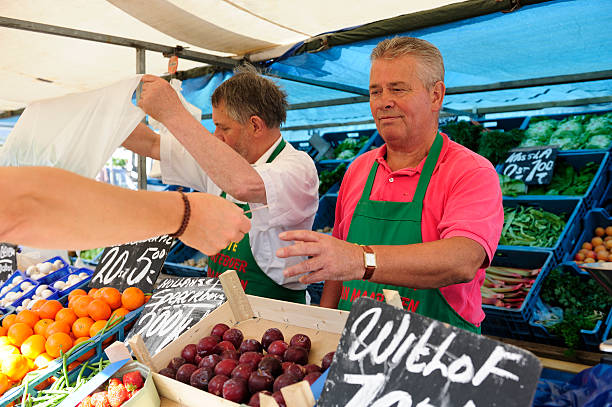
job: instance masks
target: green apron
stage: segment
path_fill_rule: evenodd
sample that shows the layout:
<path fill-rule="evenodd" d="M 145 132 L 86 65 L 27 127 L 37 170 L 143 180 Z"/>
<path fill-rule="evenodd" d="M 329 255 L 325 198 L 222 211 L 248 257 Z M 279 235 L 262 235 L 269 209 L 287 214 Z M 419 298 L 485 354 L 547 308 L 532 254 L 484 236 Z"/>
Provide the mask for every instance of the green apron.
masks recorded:
<path fill-rule="evenodd" d="M 361 197 L 354 212 L 346 241 L 367 245 L 402 245 L 422 243 L 421 223 L 424 197 L 430 180 L 438 160 L 443 142 L 442 136 L 438 133 L 423 167 L 412 202 L 373 201 L 369 199 L 378 167 L 378 161 L 373 164 Z M 418 289 L 375 283 L 363 280 L 351 280 L 343 283 L 342 294 L 337 308 L 350 311 L 352 301 L 362 296 L 367 296 L 380 301 L 384 301 L 383 288 L 398 291 L 407 310 L 438 320 L 469 331 L 479 333 L 481 329 L 462 318 L 448 303 L 439 289 Z"/>
<path fill-rule="evenodd" d="M 210 257 L 208 263 L 208 277 L 217 277 L 226 270 L 231 269 L 236 270 L 244 290 L 248 294 L 287 301 L 302 303 L 306 303 L 305 294 L 305 290 L 293 290 L 285 288 L 279 285 L 265 274 L 260 268 L 256 262 L 251 250 L 249 234 L 247 233 L 240 242 L 232 242 L 224 249 L 215 255 Z M 273 152 L 267 161 L 268 164 L 273 161 L 283 149 L 286 145 L 286 141 L 282 140 Z M 250 209 L 248 204 L 237 204 L 244 210 Z M 221 197 L 226 198 L 226 193 L 222 192 Z M 253 214 L 247 213 L 249 220 Z"/>

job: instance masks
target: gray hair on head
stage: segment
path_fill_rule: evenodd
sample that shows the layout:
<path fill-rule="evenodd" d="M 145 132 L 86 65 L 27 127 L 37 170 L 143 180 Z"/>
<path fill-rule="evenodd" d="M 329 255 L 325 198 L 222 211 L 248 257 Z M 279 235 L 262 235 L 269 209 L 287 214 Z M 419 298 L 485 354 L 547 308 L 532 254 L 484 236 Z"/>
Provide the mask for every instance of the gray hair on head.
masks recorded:
<path fill-rule="evenodd" d="M 257 116 L 261 118 L 268 128 L 278 128 L 286 119 L 286 112 L 288 105 L 285 92 L 272 80 L 261 75 L 253 65 L 244 64 L 237 67 L 234 71 L 234 75 L 216 88 L 212 95 L 211 100 L 213 107 L 218 107 L 220 103 L 224 105 L 230 117 L 241 124 L 245 124 L 251 116 Z"/>
<path fill-rule="evenodd" d="M 380 59 L 393 59 L 408 55 L 416 57 L 419 62 L 419 68 L 416 73 L 424 86 L 429 90 L 437 81 L 444 81 L 444 76 L 445 72 L 443 59 L 439 49 L 429 42 L 425 40 L 413 37 L 405 37 L 398 36 L 381 41 L 373 50 L 371 54 L 371 62 Z"/>

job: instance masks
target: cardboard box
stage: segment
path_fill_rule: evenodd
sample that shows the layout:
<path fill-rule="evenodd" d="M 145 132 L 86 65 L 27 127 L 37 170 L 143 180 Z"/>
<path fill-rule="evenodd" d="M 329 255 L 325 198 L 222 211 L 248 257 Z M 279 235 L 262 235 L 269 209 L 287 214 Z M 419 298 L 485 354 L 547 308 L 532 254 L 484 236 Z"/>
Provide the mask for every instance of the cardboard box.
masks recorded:
<path fill-rule="evenodd" d="M 340 337 L 348 316 L 348 312 L 298 304 L 248 295 L 246 296 L 255 316 L 241 321 L 234 317 L 229 300 L 191 328 L 157 354 L 152 357 L 154 371 L 153 378 L 161 399 L 161 406 L 166 407 L 203 405 L 212 406 L 239 406 L 239 404 L 226 400 L 188 385 L 156 373 L 168 364 L 172 358 L 179 356 L 184 346 L 191 343 L 197 343 L 201 338 L 209 335 L 212 327 L 218 323 L 224 323 L 231 327 L 241 329 L 245 339 L 255 339 L 260 340 L 265 330 L 275 327 L 282 331 L 287 342 L 294 334 L 303 333 L 310 337 L 312 346 L 308 362 L 320 365 L 321 360 L 326 353 L 336 350 Z"/>

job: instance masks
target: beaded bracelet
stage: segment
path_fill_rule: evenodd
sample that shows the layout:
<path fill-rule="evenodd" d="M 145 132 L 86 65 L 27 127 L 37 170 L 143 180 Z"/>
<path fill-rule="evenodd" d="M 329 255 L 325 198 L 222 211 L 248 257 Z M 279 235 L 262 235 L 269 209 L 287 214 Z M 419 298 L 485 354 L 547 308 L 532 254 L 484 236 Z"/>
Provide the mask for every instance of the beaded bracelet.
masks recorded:
<path fill-rule="evenodd" d="M 191 211 L 190 204 L 187 195 L 181 191 L 178 191 L 183 201 L 184 205 L 184 212 L 182 222 L 180 228 L 174 233 L 168 236 L 179 238 L 184 233 L 188 225 L 190 219 Z"/>

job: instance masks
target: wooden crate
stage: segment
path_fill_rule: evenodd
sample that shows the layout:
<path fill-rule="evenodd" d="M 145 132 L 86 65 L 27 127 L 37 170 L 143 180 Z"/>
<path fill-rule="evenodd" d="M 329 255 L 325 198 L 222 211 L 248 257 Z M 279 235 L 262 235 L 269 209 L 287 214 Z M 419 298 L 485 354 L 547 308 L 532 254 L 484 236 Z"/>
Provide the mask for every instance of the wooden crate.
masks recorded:
<path fill-rule="evenodd" d="M 162 406 L 193 405 L 228 406 L 239 406 L 238 404 L 221 398 L 188 385 L 156 373 L 168 364 L 172 358 L 179 356 L 184 346 L 191 343 L 197 343 L 201 338 L 209 335 L 212 327 L 218 323 L 224 323 L 231 327 L 241 329 L 245 339 L 255 339 L 260 340 L 266 329 L 274 327 L 282 331 L 287 342 L 295 333 L 303 333 L 310 337 L 312 346 L 308 362 L 320 365 L 322 357 L 331 350 L 335 352 L 349 312 L 299 304 L 246 295 L 255 317 L 242 320 L 235 317 L 230 304 L 231 296 L 228 296 L 229 300 L 184 333 L 154 356 L 152 360 L 154 370 L 153 377 L 162 401 Z"/>

